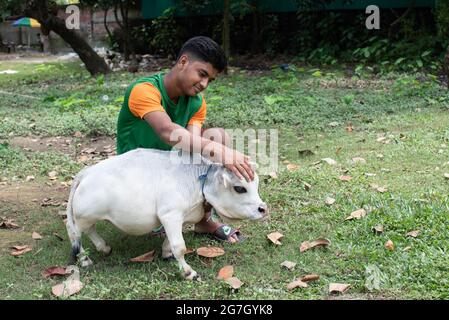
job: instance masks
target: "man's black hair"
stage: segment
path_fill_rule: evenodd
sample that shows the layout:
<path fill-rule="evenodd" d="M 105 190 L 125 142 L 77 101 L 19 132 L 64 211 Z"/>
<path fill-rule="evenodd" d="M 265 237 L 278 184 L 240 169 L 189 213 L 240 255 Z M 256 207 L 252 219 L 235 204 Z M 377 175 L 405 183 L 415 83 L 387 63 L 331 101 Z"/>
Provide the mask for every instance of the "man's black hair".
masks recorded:
<path fill-rule="evenodd" d="M 227 60 L 225 54 L 223 50 L 216 42 L 209 38 L 204 36 L 198 36 L 192 38 L 185 42 L 180 51 L 178 55 L 177 60 L 184 54 L 190 54 L 195 59 L 199 60 L 203 62 L 209 63 L 216 69 L 221 72 L 226 68 L 227 64 Z"/>

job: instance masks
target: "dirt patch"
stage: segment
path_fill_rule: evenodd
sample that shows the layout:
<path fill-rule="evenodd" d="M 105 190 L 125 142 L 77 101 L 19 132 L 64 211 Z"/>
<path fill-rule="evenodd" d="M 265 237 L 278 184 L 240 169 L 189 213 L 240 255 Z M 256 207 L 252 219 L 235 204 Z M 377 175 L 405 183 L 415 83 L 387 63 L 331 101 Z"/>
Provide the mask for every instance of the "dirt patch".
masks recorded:
<path fill-rule="evenodd" d="M 52 186 L 44 185 L 33 182 L 27 182 L 25 183 L 17 183 L 6 185 L 0 185 L 0 216 L 10 218 L 15 218 L 15 213 L 22 212 L 26 210 L 45 207 L 59 207 L 64 208 L 66 202 L 69 194 L 69 188 L 64 186 L 56 185 Z M 60 206 L 56 206 L 55 204 L 60 204 Z M 45 201 L 44 199 L 51 199 Z"/>
<path fill-rule="evenodd" d="M 10 145 L 24 149 L 25 151 L 38 152 L 55 151 L 66 154 L 70 156 L 75 157 L 87 151 L 92 154 L 96 153 L 100 154 L 102 153 L 115 154 L 115 138 L 106 136 L 102 136 L 93 138 L 81 137 L 79 138 L 67 136 L 46 137 L 30 136 L 23 137 L 19 136 L 17 137 L 13 137 L 8 140 Z"/>

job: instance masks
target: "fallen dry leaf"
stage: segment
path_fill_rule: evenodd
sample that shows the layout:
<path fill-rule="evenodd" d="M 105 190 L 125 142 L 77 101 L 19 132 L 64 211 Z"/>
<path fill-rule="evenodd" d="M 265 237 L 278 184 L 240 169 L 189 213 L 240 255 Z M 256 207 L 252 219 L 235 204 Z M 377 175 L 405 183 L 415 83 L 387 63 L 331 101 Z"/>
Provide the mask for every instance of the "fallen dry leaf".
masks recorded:
<path fill-rule="evenodd" d="M 12 247 L 13 249 L 10 254 L 14 256 L 19 256 L 28 252 L 32 251 L 32 247 L 31 249 L 30 247 L 26 245 L 24 246 L 16 246 Z"/>
<path fill-rule="evenodd" d="M 342 181 L 349 181 L 353 178 L 351 176 L 343 175 L 338 178 Z"/>
<path fill-rule="evenodd" d="M 244 283 L 239 280 L 239 279 L 235 277 L 231 277 L 223 280 L 228 283 L 233 289 L 239 289 Z"/>
<path fill-rule="evenodd" d="M 337 163 L 334 159 L 330 158 L 324 158 L 320 160 L 323 161 L 330 165 L 337 165 Z"/>
<path fill-rule="evenodd" d="M 298 287 L 300 287 L 304 288 L 308 287 L 308 284 L 298 279 L 296 279 L 287 285 L 287 288 L 289 291 L 294 289 Z"/>
<path fill-rule="evenodd" d="M 337 147 L 336 152 L 335 152 L 337 156 L 341 151 L 342 149 L 342 147 Z"/>
<path fill-rule="evenodd" d="M 306 182 L 304 182 L 304 188 L 306 191 L 310 191 L 312 187 L 312 185 Z"/>
<path fill-rule="evenodd" d="M 73 135 L 74 137 L 81 138 L 83 136 L 81 132 L 80 131 L 76 131 Z"/>
<path fill-rule="evenodd" d="M 195 252 L 195 250 L 190 248 L 186 248 L 186 250 L 184 254 L 190 254 L 194 252 Z"/>
<path fill-rule="evenodd" d="M 277 179 L 278 177 L 276 173 L 277 172 L 270 172 L 269 175 L 272 179 Z"/>
<path fill-rule="evenodd" d="M 34 180 L 36 178 L 34 176 L 30 175 L 31 176 L 27 176 L 25 180 L 27 182 Z"/>
<path fill-rule="evenodd" d="M 334 283 L 330 283 L 329 288 L 329 293 L 343 293 L 351 286 L 348 284 Z"/>
<path fill-rule="evenodd" d="M 54 180 L 58 178 L 57 177 L 58 173 L 56 171 L 52 171 L 48 173 L 49 178 L 50 180 Z"/>
<path fill-rule="evenodd" d="M 5 229 L 16 229 L 21 227 L 15 223 L 11 222 L 14 221 L 11 219 L 6 220 L 8 221 L 2 221 L 0 224 L 0 228 Z"/>
<path fill-rule="evenodd" d="M 224 280 L 225 280 L 232 277 L 234 273 L 234 269 L 233 266 L 229 265 L 227 265 L 220 269 L 217 276 L 217 279 Z"/>
<path fill-rule="evenodd" d="M 41 203 L 41 206 L 60 206 L 61 204 L 61 202 L 56 201 L 52 201 L 52 199 L 50 198 L 44 198 Z"/>
<path fill-rule="evenodd" d="M 350 216 L 346 217 L 345 220 L 359 219 L 365 216 L 366 214 L 366 210 L 364 209 L 358 209 L 350 214 Z"/>
<path fill-rule="evenodd" d="M 330 197 L 326 197 L 325 202 L 328 206 L 329 204 L 329 206 L 334 204 L 336 200 L 334 198 Z"/>
<path fill-rule="evenodd" d="M 133 258 L 130 259 L 131 262 L 150 262 L 154 260 L 155 256 L 155 249 L 137 257 Z"/>
<path fill-rule="evenodd" d="M 310 275 L 306 275 L 300 278 L 301 281 L 306 282 L 318 280 L 320 277 L 319 275 L 315 274 L 308 274 Z"/>
<path fill-rule="evenodd" d="M 281 263 L 281 266 L 287 268 L 287 269 L 292 270 L 296 265 L 296 263 L 294 262 L 288 261 L 283 261 L 285 262 Z"/>
<path fill-rule="evenodd" d="M 364 158 L 360 157 L 355 157 L 353 158 L 352 159 L 352 163 L 355 164 L 359 163 L 366 164 L 366 160 Z"/>
<path fill-rule="evenodd" d="M 200 256 L 211 258 L 217 257 L 223 255 L 224 255 L 225 251 L 221 248 L 217 247 L 201 247 L 196 250 L 197 254 Z"/>
<path fill-rule="evenodd" d="M 277 245 L 281 245 L 281 242 L 278 240 L 281 239 L 283 236 L 284 238 L 284 235 L 278 232 L 274 232 L 269 234 L 268 233 L 267 237 L 270 241 Z"/>
<path fill-rule="evenodd" d="M 32 235 L 32 239 L 37 240 L 41 240 L 43 237 L 38 233 L 34 231 L 33 231 Z"/>
<path fill-rule="evenodd" d="M 420 231 L 421 230 L 415 230 L 410 232 L 409 232 L 405 235 L 408 236 L 415 238 L 419 235 Z"/>
<path fill-rule="evenodd" d="M 394 250 L 394 243 L 390 240 L 388 240 L 385 244 L 385 248 L 392 251 Z"/>
<path fill-rule="evenodd" d="M 294 164 L 290 163 L 286 166 L 289 171 L 293 172 L 298 170 L 299 169 L 299 165 Z"/>
<path fill-rule="evenodd" d="M 53 235 L 61 241 L 65 240 L 64 239 L 63 237 L 58 234 L 59 233 L 54 232 Z"/>
<path fill-rule="evenodd" d="M 410 246 L 408 246 L 404 248 L 403 251 L 407 251 L 413 248 Z"/>
<path fill-rule="evenodd" d="M 61 283 L 56 285 L 52 287 L 52 292 L 55 296 L 60 297 L 64 297 L 64 298 L 68 297 L 77 293 L 83 288 L 83 285 L 79 280 L 69 279 Z"/>
<path fill-rule="evenodd" d="M 351 125 L 349 125 L 345 128 L 347 132 L 352 132 L 353 130 L 353 126 Z"/>
<path fill-rule="evenodd" d="M 43 278 L 47 278 L 55 275 L 62 276 L 66 274 L 66 267 L 53 266 L 53 267 L 46 268 L 42 273 Z"/>
<path fill-rule="evenodd" d="M 309 242 L 310 241 L 305 241 L 301 243 L 300 248 L 300 252 L 302 252 L 306 251 L 315 247 L 322 246 L 327 246 L 331 244 L 330 240 L 324 238 L 320 238 Z"/>
<path fill-rule="evenodd" d="M 382 225 L 377 225 L 372 228 L 374 232 L 380 234 L 381 232 L 382 234 L 384 230 Z"/>
<path fill-rule="evenodd" d="M 376 184 L 371 184 L 371 187 L 377 191 L 381 193 L 384 193 L 388 191 L 388 189 L 384 187 L 380 186 Z"/>

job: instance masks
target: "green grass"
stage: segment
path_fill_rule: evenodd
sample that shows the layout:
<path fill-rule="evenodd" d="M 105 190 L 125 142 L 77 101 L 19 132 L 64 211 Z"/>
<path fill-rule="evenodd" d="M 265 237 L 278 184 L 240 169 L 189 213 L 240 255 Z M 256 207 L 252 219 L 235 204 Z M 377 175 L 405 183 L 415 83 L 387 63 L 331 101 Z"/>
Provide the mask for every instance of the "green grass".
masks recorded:
<path fill-rule="evenodd" d="M 347 78 L 341 70 L 321 70 L 320 77 L 313 68 L 294 74 L 274 73 L 263 76 L 255 76 L 239 73 L 219 79 L 205 92 L 209 107 L 207 125 L 229 128 L 279 128 L 280 168 L 277 179 L 261 177 L 260 195 L 271 207 L 271 220 L 263 223 L 241 222 L 242 231 L 248 239 L 240 245 L 223 245 L 187 232 L 185 237 L 188 248 L 196 248 L 207 245 L 224 246 L 225 256 L 209 260 L 190 254 L 186 260 L 202 277 L 203 283 L 192 283 L 182 280 L 175 262 L 158 259 L 153 263 L 129 264 L 128 259 L 157 248 L 159 257 L 162 240 L 148 236 L 136 237 L 125 235 L 106 222 L 99 224 L 99 232 L 113 248 L 112 256 L 102 257 L 85 238 L 84 243 L 95 263 L 93 267 L 80 271 L 84 289 L 70 299 L 325 299 L 330 282 L 351 283 L 347 298 L 449 299 L 449 209 L 448 180 L 442 175 L 449 170 L 449 93 L 427 74 L 392 74 L 381 77 L 365 75 L 361 78 Z M 35 66 L 0 62 L 0 70 L 23 68 L 19 74 L 0 77 L 0 90 L 13 93 L 20 86 L 20 93 L 34 97 L 3 95 L 0 110 L 0 176 L 21 185 L 28 174 L 36 175 L 36 183 L 46 186 L 48 172 L 55 169 L 61 173 L 59 181 L 68 180 L 83 167 L 71 156 L 56 152 L 28 152 L 8 143 L 13 136 L 43 136 L 72 135 L 76 130 L 88 135 L 114 135 L 117 115 L 125 88 L 135 76 L 127 74 L 114 74 L 106 78 L 92 79 L 75 62 L 37 70 Z M 30 206 L 31 200 L 25 197 L 2 203 L 0 216 L 13 218 L 24 227 L 23 231 L 0 230 L 0 297 L 7 299 L 52 299 L 51 287 L 62 279 L 43 279 L 41 273 L 46 267 L 65 264 L 70 247 L 62 220 L 57 214 L 58 208 Z M 235 293 L 215 278 L 219 269 L 226 264 L 234 265 L 236 276 L 246 284 Z M 308 287 L 289 292 L 285 287 L 293 279 L 309 273 L 317 273 L 321 277 Z M 328 238 L 332 244 L 327 248 L 318 248 L 300 253 L 300 243 L 321 237 Z M 373 266 L 379 269 L 383 279 L 378 290 L 366 288 L 367 270 Z M 32 244 L 33 251 L 17 258 L 10 256 L 8 246 L 13 244 Z M 266 235 L 274 230 L 283 233 L 282 246 L 275 246 L 266 240 Z M 364 206 L 370 212 L 360 220 L 344 221 L 351 212 Z M 295 270 L 291 271 L 279 267 L 284 260 L 297 262 Z M 339 162 L 336 166 L 315 163 L 326 156 Z M 287 170 L 284 159 L 301 167 L 295 173 Z M 381 194 L 370 187 L 373 183 L 387 187 L 387 192 Z M 373 234 L 372 227 L 379 224 L 385 227 L 381 235 Z M 350 164 L 352 157 L 364 157 L 366 164 Z M 33 241 L 30 235 L 35 230 L 44 236 L 43 240 Z M 389 239 L 394 242 L 395 251 L 385 250 L 384 243 Z M 328 207 L 323 200 L 328 196 L 335 198 L 336 204 Z M 406 232 L 420 230 L 417 238 L 406 237 Z M 348 182 L 339 181 L 339 176 L 345 174 L 354 178 Z M 385 135 L 390 143 L 377 142 L 378 135 Z M 311 150 L 314 154 L 302 157 L 299 150 Z M 64 236 L 64 242 L 53 236 L 53 231 Z M 313 186 L 308 192 L 304 187 L 305 181 Z M 350 125 L 354 128 L 351 133 L 344 128 Z M 369 178 L 365 173 L 377 174 Z M 0 186 L 0 194 L 7 186 Z"/>

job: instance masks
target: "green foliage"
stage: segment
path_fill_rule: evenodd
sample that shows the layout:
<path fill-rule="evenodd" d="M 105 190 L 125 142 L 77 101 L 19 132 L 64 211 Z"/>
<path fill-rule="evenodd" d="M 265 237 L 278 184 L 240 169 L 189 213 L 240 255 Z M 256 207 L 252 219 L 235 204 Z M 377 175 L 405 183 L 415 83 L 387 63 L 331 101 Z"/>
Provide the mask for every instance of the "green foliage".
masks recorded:
<path fill-rule="evenodd" d="M 168 54 L 176 55 L 182 45 L 182 41 L 183 35 L 182 30 L 176 22 L 174 18 L 174 8 L 170 8 L 164 11 L 163 15 L 151 21 L 151 32 L 153 36 L 150 42 L 151 47 L 158 52 L 161 51 Z"/>

